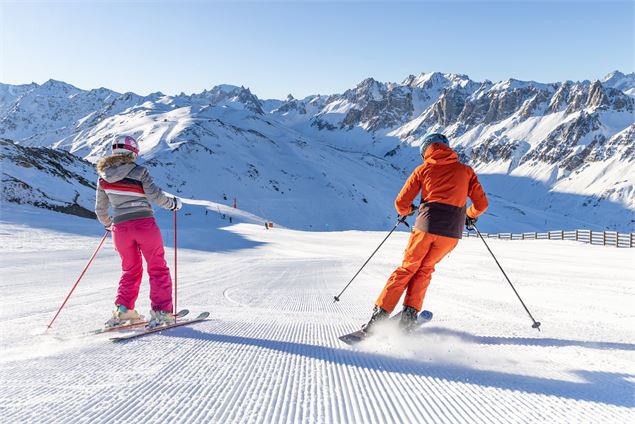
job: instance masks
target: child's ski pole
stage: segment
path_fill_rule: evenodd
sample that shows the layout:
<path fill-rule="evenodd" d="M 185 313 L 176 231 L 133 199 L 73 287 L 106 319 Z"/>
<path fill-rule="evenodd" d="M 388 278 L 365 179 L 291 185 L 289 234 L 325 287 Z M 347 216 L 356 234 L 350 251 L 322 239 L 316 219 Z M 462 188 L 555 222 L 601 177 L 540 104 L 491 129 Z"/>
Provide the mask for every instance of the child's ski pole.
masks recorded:
<path fill-rule="evenodd" d="M 175 323 L 177 318 L 177 298 L 178 294 L 177 275 L 177 212 L 178 211 L 174 210 L 174 299 L 173 312 L 175 319 Z"/>
<path fill-rule="evenodd" d="M 77 280 L 64 301 L 60 307 L 52 320 L 48 325 L 47 330 L 51 328 L 52 325 L 69 299 L 75 289 L 79 283 L 89 267 L 99 250 L 103 244 L 109 233 L 109 231 L 106 231 L 99 244 L 92 255 L 90 259 Z"/>

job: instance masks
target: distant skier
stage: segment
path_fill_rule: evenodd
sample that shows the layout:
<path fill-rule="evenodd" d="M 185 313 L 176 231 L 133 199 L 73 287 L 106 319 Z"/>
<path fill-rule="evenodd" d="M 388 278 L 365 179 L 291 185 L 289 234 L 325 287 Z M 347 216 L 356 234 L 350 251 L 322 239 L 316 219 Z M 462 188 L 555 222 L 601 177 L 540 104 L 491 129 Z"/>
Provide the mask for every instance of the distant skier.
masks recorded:
<path fill-rule="evenodd" d="M 179 198 L 167 195 L 158 187 L 154 183 L 146 168 L 135 163 L 139 150 L 136 140 L 129 136 L 119 136 L 114 139 L 112 145 L 112 154 L 99 160 L 96 167 L 99 177 L 97 190 L 95 211 L 99 220 L 108 231 L 112 231 L 114 245 L 121 258 L 122 264 L 122 275 L 120 280 L 112 318 L 106 322 L 106 326 L 116 326 L 124 321 L 141 319 L 135 308 L 143 273 L 142 254 L 146 261 L 150 283 L 151 314 L 150 325 L 152 326 L 175 321 L 172 312 L 172 282 L 169 269 L 165 261 L 162 237 L 153 215 L 152 202 L 165 209 L 178 210 L 183 206 Z M 108 212 L 112 206 L 112 217 Z"/>
<path fill-rule="evenodd" d="M 475 173 L 470 167 L 459 162 L 457 154 L 449 146 L 448 139 L 442 134 L 434 133 L 426 136 L 420 148 L 420 153 L 424 162 L 413 171 L 395 200 L 395 206 L 400 216 L 412 215 L 418 210 L 417 218 L 412 230 L 402 264 L 392 273 L 378 299 L 369 322 L 363 328 L 364 332 L 369 333 L 377 322 L 387 318 L 394 309 L 402 295 L 406 290 L 400 322 L 400 327 L 407 332 L 413 329 L 423 302 L 435 265 L 455 247 L 462 236 L 463 225 L 471 227 L 488 206 L 488 201 Z M 412 202 L 421 192 L 421 202 L 418 209 Z M 466 212 L 467 196 L 472 200 L 472 204 Z"/>

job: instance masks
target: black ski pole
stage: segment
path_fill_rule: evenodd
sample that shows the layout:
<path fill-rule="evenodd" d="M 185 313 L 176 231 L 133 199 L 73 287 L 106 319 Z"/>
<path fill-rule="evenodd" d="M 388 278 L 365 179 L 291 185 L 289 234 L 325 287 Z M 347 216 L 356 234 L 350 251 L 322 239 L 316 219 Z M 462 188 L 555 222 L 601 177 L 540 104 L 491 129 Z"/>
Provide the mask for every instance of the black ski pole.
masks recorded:
<path fill-rule="evenodd" d="M 395 230 L 399 224 L 405 224 L 408 228 L 410 227 L 406 220 L 407 216 L 403 216 L 398 218 L 396 224 L 384 239 L 370 256 L 352 278 L 348 283 L 337 296 L 334 296 L 334 303 L 340 300 L 340 296 L 343 294 L 353 281 L 379 249 Z"/>
<path fill-rule="evenodd" d="M 533 322 L 532 328 L 536 328 L 539 332 L 541 323 L 535 320 L 512 283 L 503 269 L 496 257 L 492 251 L 489 247 L 485 240 L 476 226 L 476 225 L 472 224 L 472 226 L 476 231 L 478 235 L 485 245 L 487 249 L 492 256 L 505 278 L 512 288 L 514 292 L 520 301 L 522 305 Z"/>

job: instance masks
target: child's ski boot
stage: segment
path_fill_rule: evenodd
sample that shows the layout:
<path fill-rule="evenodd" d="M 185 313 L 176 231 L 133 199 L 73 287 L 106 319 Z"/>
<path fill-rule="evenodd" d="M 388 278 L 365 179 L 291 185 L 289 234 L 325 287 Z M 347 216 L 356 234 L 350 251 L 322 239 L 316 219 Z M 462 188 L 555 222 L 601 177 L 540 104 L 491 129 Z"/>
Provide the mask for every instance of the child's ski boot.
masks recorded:
<path fill-rule="evenodd" d="M 155 328 L 159 326 L 172 324 L 176 322 L 175 318 L 171 311 L 152 310 L 150 313 L 150 320 L 147 326 L 149 328 Z"/>
<path fill-rule="evenodd" d="M 112 317 L 105 323 L 105 327 L 108 328 L 116 327 L 129 322 L 130 323 L 141 321 L 143 320 L 143 317 L 139 315 L 137 311 L 133 309 L 131 310 L 122 305 L 116 305 L 112 313 Z"/>

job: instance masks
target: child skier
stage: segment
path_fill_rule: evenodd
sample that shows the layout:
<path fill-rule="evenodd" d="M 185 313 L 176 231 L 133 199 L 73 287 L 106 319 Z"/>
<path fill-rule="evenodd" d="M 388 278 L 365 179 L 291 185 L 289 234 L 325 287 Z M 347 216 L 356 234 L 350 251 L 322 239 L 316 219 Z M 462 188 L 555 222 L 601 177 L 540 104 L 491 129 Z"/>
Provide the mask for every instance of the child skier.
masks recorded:
<path fill-rule="evenodd" d="M 97 189 L 95 211 L 98 218 L 108 231 L 112 232 L 113 242 L 122 262 L 122 275 L 120 280 L 112 318 L 106 322 L 106 326 L 116 326 L 125 321 L 134 321 L 142 319 L 134 308 L 138 295 L 143 272 L 142 255 L 146 259 L 150 283 L 151 315 L 150 326 L 174 322 L 172 311 L 172 282 L 169 269 L 165 261 L 162 237 L 154 218 L 150 202 L 168 210 L 179 210 L 183 205 L 179 198 L 166 195 L 162 190 L 155 185 L 146 168 L 135 163 L 139 150 L 136 140 L 129 136 L 119 136 L 114 139 L 112 145 L 112 154 L 99 160 L 96 167 L 99 177 Z M 112 216 L 108 214 L 110 205 L 112 209 Z"/>
<path fill-rule="evenodd" d="M 406 182 L 396 199 L 395 206 L 400 216 L 412 215 L 418 210 L 417 218 L 412 230 L 402 264 L 393 272 L 376 302 L 371 318 L 362 330 L 368 334 L 376 323 L 388 317 L 405 291 L 404 306 L 400 319 L 400 327 L 406 332 L 411 331 L 414 327 L 436 264 L 455 247 L 462 236 L 463 225 L 471 227 L 488 206 L 488 201 L 475 173 L 470 167 L 459 162 L 457 154 L 449 146 L 448 139 L 442 134 L 434 133 L 426 136 L 420 148 L 420 152 L 424 163 L 415 169 Z M 411 203 L 420 192 L 421 202 L 418 208 Z M 466 210 L 467 196 L 472 200 L 472 205 Z"/>

